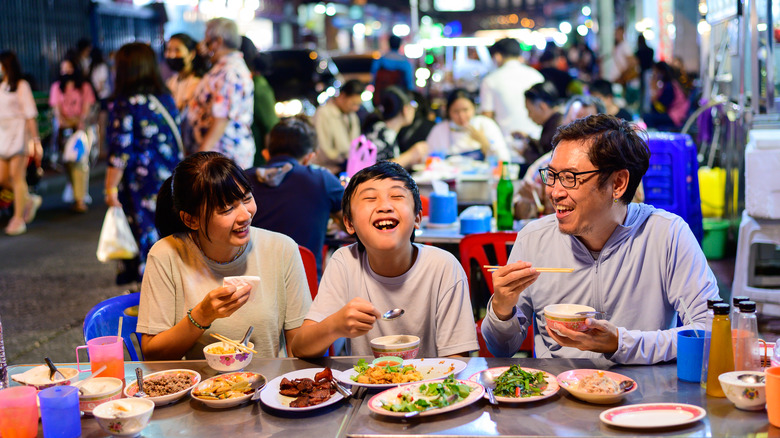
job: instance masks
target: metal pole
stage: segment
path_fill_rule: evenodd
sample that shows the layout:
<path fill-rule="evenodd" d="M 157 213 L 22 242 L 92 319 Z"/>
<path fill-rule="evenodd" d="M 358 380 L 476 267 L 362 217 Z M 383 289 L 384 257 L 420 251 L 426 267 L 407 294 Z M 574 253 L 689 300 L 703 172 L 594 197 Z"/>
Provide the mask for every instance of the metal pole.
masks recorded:
<path fill-rule="evenodd" d="M 751 51 L 750 62 L 751 77 L 753 78 L 751 81 L 751 116 L 759 115 L 759 103 L 761 99 L 761 73 L 758 58 L 758 44 L 759 40 L 757 26 L 758 28 L 757 0 L 747 0 L 750 6 L 749 17 L 749 37 Z"/>
<path fill-rule="evenodd" d="M 419 39 L 419 15 L 418 0 L 410 0 L 410 11 L 411 29 L 412 41 L 416 43 Z"/>
<path fill-rule="evenodd" d="M 766 19 L 767 30 L 766 39 L 767 37 L 766 48 L 766 61 L 765 65 L 766 69 L 766 110 L 768 114 L 773 114 L 775 111 L 775 95 L 774 72 L 774 43 L 773 20 L 773 13 L 772 9 L 773 1 L 767 1 L 767 21 Z"/>

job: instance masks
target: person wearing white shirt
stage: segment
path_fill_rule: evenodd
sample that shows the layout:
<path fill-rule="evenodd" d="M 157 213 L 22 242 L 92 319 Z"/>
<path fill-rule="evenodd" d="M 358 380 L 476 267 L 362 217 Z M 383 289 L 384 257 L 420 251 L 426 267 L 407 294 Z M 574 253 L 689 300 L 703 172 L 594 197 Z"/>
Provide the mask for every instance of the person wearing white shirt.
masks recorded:
<path fill-rule="evenodd" d="M 486 76 L 480 87 L 480 102 L 482 114 L 495 120 L 501 128 L 505 138 L 510 138 L 513 132 L 522 132 L 537 139 L 542 128 L 530 119 L 526 110 L 524 94 L 527 89 L 538 83 L 544 82 L 544 77 L 536 70 L 528 66 L 521 59 L 519 41 L 512 39 L 506 38 L 496 42 L 490 49 L 491 55 L 499 68 Z"/>

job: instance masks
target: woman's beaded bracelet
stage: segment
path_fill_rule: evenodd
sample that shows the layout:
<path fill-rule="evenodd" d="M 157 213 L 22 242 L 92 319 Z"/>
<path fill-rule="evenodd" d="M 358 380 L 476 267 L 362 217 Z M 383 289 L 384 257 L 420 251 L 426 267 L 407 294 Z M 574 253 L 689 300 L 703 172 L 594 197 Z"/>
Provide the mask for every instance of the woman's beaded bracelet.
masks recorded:
<path fill-rule="evenodd" d="M 109 187 L 104 190 L 104 192 L 106 195 L 110 195 L 117 194 L 118 192 L 118 188 L 116 187 Z"/>
<path fill-rule="evenodd" d="M 203 326 L 196 322 L 192 316 L 191 313 L 193 309 L 189 309 L 187 313 L 187 315 L 191 323 L 199 329 L 204 330 L 208 330 L 211 326 L 212 325 L 204 326 Z"/>

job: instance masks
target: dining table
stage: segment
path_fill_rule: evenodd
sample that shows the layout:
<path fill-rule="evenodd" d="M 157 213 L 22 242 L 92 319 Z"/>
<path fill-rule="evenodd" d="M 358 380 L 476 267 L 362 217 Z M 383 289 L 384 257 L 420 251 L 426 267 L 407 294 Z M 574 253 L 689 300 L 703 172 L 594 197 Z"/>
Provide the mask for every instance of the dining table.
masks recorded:
<path fill-rule="evenodd" d="M 636 381 L 637 389 L 629 393 L 618 403 L 609 405 L 592 404 L 575 398 L 563 388 L 548 398 L 534 402 L 491 405 L 485 398 L 456 410 L 431 416 L 398 419 L 375 413 L 368 406 L 370 399 L 380 391 L 361 387 L 353 387 L 353 396 L 332 405 L 305 412 L 282 411 L 267 406 L 261 402 L 251 402 L 227 409 L 213 409 L 187 396 L 175 403 L 155 408 L 150 423 L 142 432 L 142 437 L 214 437 L 243 436 L 324 438 L 329 437 L 379 438 L 409 436 L 487 437 L 492 436 L 520 437 L 533 436 L 671 436 L 698 437 L 723 436 L 780 436 L 780 429 L 769 424 L 766 411 L 745 411 L 737 409 L 728 399 L 707 396 L 700 384 L 678 380 L 675 362 L 644 366 L 616 364 L 605 359 L 524 358 L 497 358 L 471 357 L 462 359 L 467 365 L 455 378 L 465 379 L 485 369 L 519 364 L 523 367 L 546 371 L 553 375 L 576 369 L 606 370 L 624 375 Z M 603 423 L 598 416 L 607 409 L 642 403 L 680 403 L 698 406 L 706 410 L 706 416 L 692 423 L 673 427 L 639 429 L 617 427 Z M 255 358 L 244 370 L 261 373 L 269 380 L 287 373 L 307 368 L 328 367 L 340 371 L 350 370 L 361 357 L 343 356 L 312 359 L 278 358 Z M 132 382 L 135 368 L 141 367 L 145 374 L 170 369 L 190 369 L 199 372 L 204 379 L 218 374 L 203 360 L 124 362 L 127 383 Z M 82 420 L 82 437 L 107 437 L 93 418 L 84 416 Z M 9 374 L 23 372 L 34 365 L 14 365 L 9 367 Z M 74 364 L 58 364 L 67 368 Z"/>

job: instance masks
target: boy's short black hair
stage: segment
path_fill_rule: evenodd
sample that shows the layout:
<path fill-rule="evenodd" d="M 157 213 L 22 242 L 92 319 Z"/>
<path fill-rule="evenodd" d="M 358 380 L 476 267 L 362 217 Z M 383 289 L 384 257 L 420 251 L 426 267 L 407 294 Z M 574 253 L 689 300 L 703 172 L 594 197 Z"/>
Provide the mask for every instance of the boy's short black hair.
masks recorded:
<path fill-rule="evenodd" d="M 315 150 L 317 144 L 315 127 L 308 120 L 305 116 L 292 117 L 282 118 L 271 130 L 269 134 L 268 151 L 271 157 L 279 155 L 288 155 L 299 160 Z"/>
<path fill-rule="evenodd" d="M 363 169 L 352 176 L 345 190 L 342 200 L 342 211 L 344 217 L 352 221 L 350 204 L 357 187 L 361 184 L 368 181 L 390 179 L 403 182 L 405 187 L 412 193 L 414 202 L 414 214 L 416 215 L 420 213 L 422 209 L 422 204 L 418 187 L 415 181 L 411 176 L 400 164 L 389 161 L 379 161 L 378 163 Z M 365 248 L 356 233 L 355 236 L 362 252 Z M 414 243 L 415 233 L 411 232 L 410 241 Z"/>

